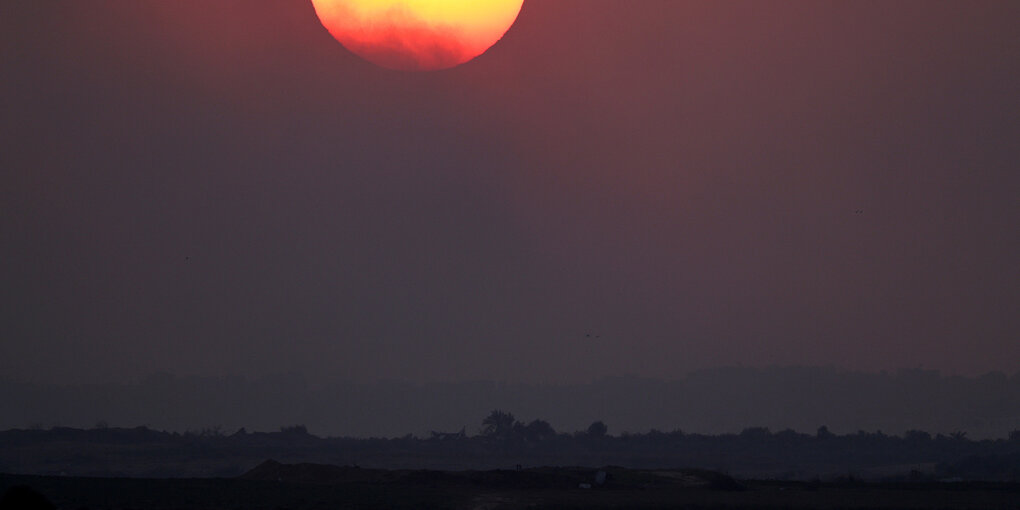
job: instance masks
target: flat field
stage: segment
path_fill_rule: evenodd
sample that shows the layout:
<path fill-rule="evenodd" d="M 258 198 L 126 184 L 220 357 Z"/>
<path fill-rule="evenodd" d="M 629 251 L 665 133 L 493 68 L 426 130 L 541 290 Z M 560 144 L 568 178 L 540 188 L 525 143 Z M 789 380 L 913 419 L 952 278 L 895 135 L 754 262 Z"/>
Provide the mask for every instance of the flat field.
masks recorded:
<path fill-rule="evenodd" d="M 601 488 L 595 482 L 598 470 L 578 468 L 539 468 L 516 471 L 482 471 L 464 472 L 375 470 L 315 465 L 285 465 L 268 462 L 239 478 L 175 479 L 88 478 L 15 475 L 0 475 L 0 492 L 19 485 L 30 487 L 50 500 L 57 508 L 74 510 L 169 509 L 275 510 L 378 509 L 605 509 L 616 508 L 641 509 L 781 509 L 1020 509 L 1020 485 L 985 483 L 901 483 L 891 484 L 736 481 L 717 473 L 695 470 L 651 471 L 604 468 L 609 477 Z"/>

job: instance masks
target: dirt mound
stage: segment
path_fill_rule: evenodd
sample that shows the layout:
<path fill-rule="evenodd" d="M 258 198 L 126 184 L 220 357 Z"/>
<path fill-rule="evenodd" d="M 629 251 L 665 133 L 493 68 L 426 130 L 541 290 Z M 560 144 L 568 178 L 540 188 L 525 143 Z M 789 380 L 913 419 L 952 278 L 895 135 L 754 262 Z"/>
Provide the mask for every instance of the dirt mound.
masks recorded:
<path fill-rule="evenodd" d="M 700 488 L 708 488 L 718 490 L 735 491 L 744 490 L 745 486 L 735 479 L 729 476 L 718 472 L 698 469 L 683 469 L 679 470 L 663 470 L 649 472 L 661 480 L 668 480 L 670 484 L 683 487 Z"/>
<path fill-rule="evenodd" d="M 306 463 L 294 464 L 283 464 L 274 460 L 268 460 L 238 477 L 247 480 L 270 481 L 293 483 L 305 483 L 326 484 L 395 481 L 394 473 L 382 470 L 364 469 L 356 467 Z"/>
<path fill-rule="evenodd" d="M 56 510 L 56 507 L 44 496 L 38 492 L 27 486 L 21 485 L 9 488 L 0 500 L 0 510 Z"/>
<path fill-rule="evenodd" d="M 476 489 L 501 490 L 570 489 L 580 487 L 614 489 L 665 487 L 701 487 L 719 490 L 741 490 L 743 485 L 722 473 L 702 470 L 662 470 L 656 471 L 634 470 L 614 466 L 598 469 L 570 467 L 544 467 L 518 470 L 456 471 L 411 470 L 395 471 L 317 464 L 283 464 L 270 459 L 239 477 L 246 480 L 314 484 L 337 484 L 364 483 L 427 487 L 468 487 Z"/>
<path fill-rule="evenodd" d="M 268 460 L 238 477 L 247 480 L 295 483 L 329 484 L 350 483 L 385 483 L 424 486 L 466 486 L 496 488 L 551 488 L 576 486 L 579 481 L 587 480 L 589 476 L 566 469 L 468 471 L 453 472 L 429 470 L 382 470 L 343 466 L 304 463 L 298 464 L 285 464 L 272 460 Z"/>

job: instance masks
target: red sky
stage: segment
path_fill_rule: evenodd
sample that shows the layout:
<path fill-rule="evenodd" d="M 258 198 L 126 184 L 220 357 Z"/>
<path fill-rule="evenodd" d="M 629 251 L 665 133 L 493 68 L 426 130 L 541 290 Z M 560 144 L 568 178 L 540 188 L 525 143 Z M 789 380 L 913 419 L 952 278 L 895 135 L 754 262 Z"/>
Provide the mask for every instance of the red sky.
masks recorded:
<path fill-rule="evenodd" d="M 724 365 L 830 365 L 869 370 L 924 366 L 954 373 L 1018 370 L 1019 147 L 1020 6 L 1012 2 L 689 2 L 669 0 L 527 0 L 515 28 L 483 57 L 451 71 L 415 74 L 381 70 L 347 53 L 318 23 L 310 2 L 99 0 L 92 2 L 24 2 L 5 7 L 0 29 L 0 333 L 0 377 L 52 380 L 117 380 L 162 370 L 183 374 L 260 374 L 285 371 L 354 379 L 573 381 L 618 374 L 671 378 L 691 369 Z"/>

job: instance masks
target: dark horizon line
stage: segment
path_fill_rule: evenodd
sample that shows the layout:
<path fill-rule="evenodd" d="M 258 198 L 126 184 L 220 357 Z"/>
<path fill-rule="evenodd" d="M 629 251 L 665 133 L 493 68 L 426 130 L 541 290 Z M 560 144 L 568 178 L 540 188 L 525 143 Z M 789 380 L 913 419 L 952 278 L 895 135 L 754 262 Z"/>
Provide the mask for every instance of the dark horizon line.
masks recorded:
<path fill-rule="evenodd" d="M 440 441 L 479 440 L 501 442 L 526 441 L 532 442 L 574 440 L 636 440 L 661 439 L 732 440 L 736 439 L 753 440 L 789 439 L 808 440 L 846 440 L 859 439 L 922 442 L 948 441 L 974 443 L 1020 442 L 1020 428 L 1009 432 L 1006 437 L 975 439 L 967 437 L 967 431 L 956 431 L 949 434 L 935 433 L 917 429 L 909 430 L 902 434 L 887 434 L 880 430 L 870 431 L 862 429 L 852 433 L 841 434 L 830 432 L 827 426 L 820 426 L 814 434 L 788 429 L 775 431 L 763 426 L 748 426 L 738 433 L 711 433 L 685 432 L 678 428 L 671 431 L 663 431 L 653 428 L 645 432 L 593 433 L 589 430 L 556 431 L 545 439 L 538 440 L 528 439 L 522 434 L 515 436 L 501 436 L 479 432 L 473 435 L 467 434 L 467 427 L 458 432 L 431 431 L 429 438 L 410 433 L 400 436 L 320 436 L 310 432 L 301 424 L 280 427 L 273 431 L 248 430 L 243 426 L 229 434 L 219 426 L 181 432 L 151 428 L 146 425 L 128 426 L 109 426 L 98 424 L 90 428 L 59 426 L 0 429 L 0 436 L 14 434 L 153 434 L 182 438 L 217 439 L 243 438 L 249 436 L 268 436 L 284 438 L 307 438 L 324 441 Z M 515 423 L 524 427 L 537 422 L 548 424 L 544 419 L 535 419 L 527 424 L 520 422 Z M 592 425 L 603 422 L 597 419 Z"/>

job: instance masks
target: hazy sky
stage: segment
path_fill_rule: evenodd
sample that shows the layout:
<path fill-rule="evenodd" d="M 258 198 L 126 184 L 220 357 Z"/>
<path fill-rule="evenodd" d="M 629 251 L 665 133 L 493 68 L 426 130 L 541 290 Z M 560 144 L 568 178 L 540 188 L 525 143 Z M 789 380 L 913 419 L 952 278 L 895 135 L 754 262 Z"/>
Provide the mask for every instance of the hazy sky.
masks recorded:
<path fill-rule="evenodd" d="M 63 381 L 121 380 L 152 373 L 253 375 L 286 371 L 350 379 L 578 381 L 615 373 L 670 378 L 692 369 L 724 365 L 828 365 L 867 370 L 923 366 L 958 374 L 1020 369 L 1020 2 L 830 1 L 527 0 L 516 24 L 497 46 L 468 65 L 437 73 L 400 73 L 373 67 L 347 52 L 321 27 L 308 0 L 98 0 L 67 2 L 35 0 L 0 5 L 0 378 Z"/>

